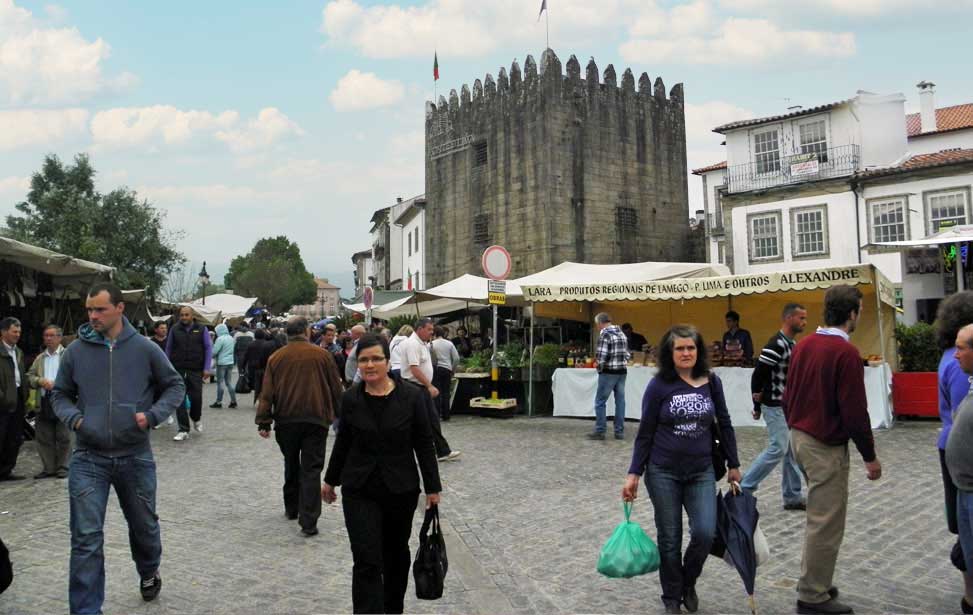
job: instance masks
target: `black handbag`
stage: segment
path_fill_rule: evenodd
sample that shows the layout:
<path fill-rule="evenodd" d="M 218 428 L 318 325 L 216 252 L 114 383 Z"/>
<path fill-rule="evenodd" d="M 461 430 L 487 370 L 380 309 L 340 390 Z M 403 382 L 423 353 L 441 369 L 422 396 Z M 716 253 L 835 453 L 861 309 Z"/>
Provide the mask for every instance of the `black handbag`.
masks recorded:
<path fill-rule="evenodd" d="M 423 600 L 438 600 L 443 594 L 445 577 L 448 569 L 448 562 L 445 544 L 440 526 L 437 506 L 433 506 L 426 510 L 425 518 L 419 536 L 420 545 L 413 563 L 413 573 L 417 598 Z"/>
<path fill-rule="evenodd" d="M 716 414 L 715 401 L 715 396 L 713 392 L 712 379 L 710 379 L 709 384 L 710 394 L 714 404 L 714 415 L 713 422 L 711 425 L 712 455 L 712 464 L 714 472 L 714 478 L 716 482 L 720 481 L 727 473 L 727 463 L 725 454 L 722 445 L 722 434 Z"/>
<path fill-rule="evenodd" d="M 247 376 L 245 372 L 242 372 L 239 376 L 235 386 L 235 393 L 240 394 L 249 394 L 252 390 L 249 384 Z"/>
<path fill-rule="evenodd" d="M 13 570 L 7 547 L 4 544 L 2 540 L 0 540 L 0 595 L 11 585 L 13 578 Z"/>

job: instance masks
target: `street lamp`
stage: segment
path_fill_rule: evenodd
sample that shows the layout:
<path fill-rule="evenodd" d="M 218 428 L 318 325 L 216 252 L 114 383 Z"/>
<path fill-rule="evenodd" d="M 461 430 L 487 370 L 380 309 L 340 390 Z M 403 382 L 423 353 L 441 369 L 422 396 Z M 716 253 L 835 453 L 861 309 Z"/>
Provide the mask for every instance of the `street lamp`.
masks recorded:
<path fill-rule="evenodd" d="M 202 288 L 202 305 L 205 305 L 206 290 L 206 286 L 210 280 L 209 276 L 206 270 L 206 263 L 204 260 L 202 268 L 199 274 L 199 281 Z"/>

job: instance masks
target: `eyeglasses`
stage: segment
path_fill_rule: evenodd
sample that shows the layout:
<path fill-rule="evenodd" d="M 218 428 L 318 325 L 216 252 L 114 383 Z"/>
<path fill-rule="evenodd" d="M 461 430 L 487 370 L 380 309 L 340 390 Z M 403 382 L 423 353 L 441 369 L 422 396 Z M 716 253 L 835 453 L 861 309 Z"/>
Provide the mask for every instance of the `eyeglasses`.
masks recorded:
<path fill-rule="evenodd" d="M 365 364 L 367 365 L 384 363 L 387 359 L 383 356 L 381 357 L 363 357 L 358 359 L 358 364 Z"/>

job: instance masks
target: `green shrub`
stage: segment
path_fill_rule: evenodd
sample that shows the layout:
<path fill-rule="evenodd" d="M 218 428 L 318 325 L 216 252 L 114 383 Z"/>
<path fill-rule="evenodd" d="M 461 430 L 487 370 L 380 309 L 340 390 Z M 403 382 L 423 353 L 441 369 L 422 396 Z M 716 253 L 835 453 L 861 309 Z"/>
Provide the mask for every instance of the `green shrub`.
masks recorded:
<path fill-rule="evenodd" d="M 510 342 L 498 347 L 498 354 L 497 361 L 499 367 L 517 368 L 524 367 L 526 363 L 524 358 L 525 354 L 525 349 L 524 345 L 518 342 Z"/>
<path fill-rule="evenodd" d="M 534 351 L 533 360 L 535 366 L 546 367 L 557 367 L 561 353 L 561 349 L 558 344 L 548 343 L 537 347 Z"/>
<path fill-rule="evenodd" d="M 935 327 L 926 323 L 921 322 L 911 326 L 898 323 L 895 329 L 895 338 L 897 343 L 899 359 L 899 370 L 903 372 L 937 372 L 942 352 L 938 347 Z"/>

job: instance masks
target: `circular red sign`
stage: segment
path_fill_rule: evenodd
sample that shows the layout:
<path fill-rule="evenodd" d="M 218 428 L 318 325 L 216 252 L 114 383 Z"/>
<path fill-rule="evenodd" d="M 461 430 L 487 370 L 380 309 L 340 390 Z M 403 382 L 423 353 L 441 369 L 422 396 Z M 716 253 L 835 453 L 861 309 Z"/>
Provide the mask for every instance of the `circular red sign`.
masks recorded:
<path fill-rule="evenodd" d="M 495 245 L 487 248 L 484 252 L 481 258 L 481 265 L 484 273 L 489 279 L 498 280 L 505 280 L 510 274 L 512 267 L 512 260 L 508 251 L 503 246 Z"/>

